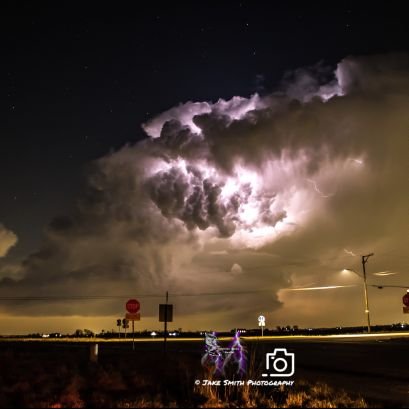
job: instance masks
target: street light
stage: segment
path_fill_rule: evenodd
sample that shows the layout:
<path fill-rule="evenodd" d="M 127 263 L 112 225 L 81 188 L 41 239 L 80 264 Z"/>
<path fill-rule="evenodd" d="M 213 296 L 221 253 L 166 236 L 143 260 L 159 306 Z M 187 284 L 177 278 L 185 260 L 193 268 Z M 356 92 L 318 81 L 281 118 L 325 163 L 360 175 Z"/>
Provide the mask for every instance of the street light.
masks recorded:
<path fill-rule="evenodd" d="M 375 254 L 373 253 L 369 253 L 371 254 L 361 256 L 362 260 L 363 272 L 363 276 L 360 275 L 360 274 L 353 270 L 349 269 L 344 269 L 344 271 L 351 271 L 353 272 L 362 278 L 363 278 L 364 282 L 364 292 L 365 308 L 365 312 L 367 319 L 367 325 L 368 333 L 372 332 L 371 331 L 370 316 L 369 308 L 368 293 L 367 289 L 366 272 L 365 265 L 367 262 L 369 257 L 373 256 Z"/>

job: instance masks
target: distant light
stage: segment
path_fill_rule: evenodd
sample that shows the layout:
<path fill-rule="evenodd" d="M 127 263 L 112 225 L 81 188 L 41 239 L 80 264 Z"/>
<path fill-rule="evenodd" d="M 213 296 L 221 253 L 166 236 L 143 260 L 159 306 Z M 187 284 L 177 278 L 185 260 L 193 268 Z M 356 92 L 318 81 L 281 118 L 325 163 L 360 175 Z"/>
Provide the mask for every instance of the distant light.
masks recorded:
<path fill-rule="evenodd" d="M 386 276 L 398 274 L 396 272 L 388 271 L 383 271 L 385 272 L 381 272 L 373 273 L 373 275 L 380 276 Z"/>
<path fill-rule="evenodd" d="M 158 334 L 154 331 L 152 331 L 150 335 L 153 337 L 157 335 Z"/>
<path fill-rule="evenodd" d="M 296 288 L 283 289 L 282 291 L 307 291 L 322 290 L 335 289 L 342 288 L 355 287 L 355 285 L 335 285 L 333 286 L 312 287 Z"/>

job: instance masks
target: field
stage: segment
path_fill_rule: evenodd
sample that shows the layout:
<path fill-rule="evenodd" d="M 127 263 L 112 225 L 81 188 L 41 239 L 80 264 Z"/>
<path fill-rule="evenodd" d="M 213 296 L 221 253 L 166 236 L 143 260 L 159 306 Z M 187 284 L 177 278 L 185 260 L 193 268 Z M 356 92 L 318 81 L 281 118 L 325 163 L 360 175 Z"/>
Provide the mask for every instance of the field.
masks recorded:
<path fill-rule="evenodd" d="M 46 407 L 50 408 L 69 407 L 274 407 L 347 407 L 387 406 L 389 401 L 370 396 L 366 397 L 355 391 L 346 393 L 336 382 L 324 382 L 316 377 L 309 375 L 302 363 L 303 357 L 299 359 L 301 369 L 295 373 L 293 386 L 255 386 L 243 385 L 229 386 L 219 385 L 203 385 L 202 380 L 217 380 L 212 368 L 204 368 L 201 364 L 204 348 L 203 341 L 168 342 L 166 359 L 161 342 L 136 342 L 134 351 L 131 342 L 98 342 L 99 350 L 97 362 L 90 360 L 91 343 L 61 340 L 56 342 L 28 341 L 0 341 L 0 407 Z M 246 379 L 259 379 L 265 351 L 271 349 L 268 341 L 263 344 L 249 340 L 246 344 L 248 361 Z M 290 349 L 300 352 L 309 348 L 307 343 L 290 344 Z M 234 368 L 228 368 L 225 379 L 238 380 Z M 398 400 L 393 403 L 403 406 L 405 402 Z"/>

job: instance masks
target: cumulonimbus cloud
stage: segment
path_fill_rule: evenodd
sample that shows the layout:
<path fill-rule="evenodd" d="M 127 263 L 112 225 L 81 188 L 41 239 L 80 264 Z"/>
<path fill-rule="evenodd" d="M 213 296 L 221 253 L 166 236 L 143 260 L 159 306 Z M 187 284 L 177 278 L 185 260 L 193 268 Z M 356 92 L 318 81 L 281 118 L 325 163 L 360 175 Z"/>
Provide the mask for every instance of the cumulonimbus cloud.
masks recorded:
<path fill-rule="evenodd" d="M 276 291 L 290 285 L 291 260 L 283 261 L 283 255 L 290 258 L 293 251 L 302 260 L 358 243 L 372 245 L 375 235 L 386 234 L 391 225 L 395 226 L 396 242 L 403 234 L 394 217 L 403 212 L 405 203 L 397 200 L 403 180 L 402 165 L 407 158 L 402 152 L 407 136 L 409 93 L 408 56 L 403 54 L 357 58 L 351 57 L 340 62 L 333 77 L 325 84 L 315 78 L 311 69 L 297 72 L 286 80 L 281 90 L 266 96 L 235 97 L 228 101 L 185 103 L 160 114 L 142 126 L 149 137 L 133 146 L 127 146 L 96 161 L 89 177 L 89 188 L 73 215 L 55 218 L 48 227 L 43 247 L 23 262 L 25 276 L 20 280 L 3 280 L 0 285 L 0 293 L 45 295 L 71 292 L 75 294 L 127 293 L 130 287 L 137 293 L 162 292 L 169 288 L 176 292 L 194 292 L 198 289 L 216 290 L 222 287 L 232 291 L 247 288 L 268 287 L 272 291 L 266 296 L 248 295 L 250 301 L 234 309 L 237 316 L 267 304 L 273 310 L 280 306 Z M 181 307 L 181 313 L 204 311 L 215 313 L 233 304 L 227 296 L 218 302 L 197 299 L 186 308 Z M 107 302 L 89 310 L 109 314 L 115 307 Z M 80 308 L 57 306 L 58 314 L 84 313 Z M 42 314 L 46 307 L 36 303 L 30 311 L 34 314 Z M 374 224 L 364 230 L 359 227 L 371 216 Z M 240 265 L 239 275 L 232 265 Z M 340 230 L 333 234 L 335 226 Z"/>

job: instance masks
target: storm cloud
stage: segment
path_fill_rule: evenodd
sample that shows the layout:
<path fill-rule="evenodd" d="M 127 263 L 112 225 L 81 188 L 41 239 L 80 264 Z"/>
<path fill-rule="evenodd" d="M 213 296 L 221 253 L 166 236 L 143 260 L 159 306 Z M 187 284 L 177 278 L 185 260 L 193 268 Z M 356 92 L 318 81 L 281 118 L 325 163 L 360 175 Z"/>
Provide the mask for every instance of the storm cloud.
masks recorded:
<path fill-rule="evenodd" d="M 343 250 L 347 248 L 354 252 L 375 251 L 374 268 L 400 270 L 400 281 L 406 277 L 407 258 L 402 257 L 408 232 L 409 197 L 407 193 L 409 110 L 409 69 L 408 54 L 345 58 L 332 75 L 320 65 L 285 76 L 280 90 L 267 96 L 235 97 L 228 101 L 206 102 L 187 102 L 158 115 L 142 126 L 148 138 L 132 146 L 127 146 L 96 161 L 90 174 L 88 189 L 71 215 L 54 218 L 46 230 L 43 246 L 22 263 L 23 278 L 17 280 L 10 277 L 0 281 L 0 295 L 39 296 L 66 294 L 86 296 L 98 294 L 159 294 L 168 290 L 172 293 L 235 292 L 255 289 L 261 293 L 241 295 L 245 301 L 238 304 L 234 295 L 219 297 L 197 296 L 177 303 L 180 316 L 207 313 L 209 325 L 222 315 L 227 325 L 251 325 L 255 315 L 263 311 L 278 319 L 295 319 L 297 310 L 300 325 L 319 321 L 317 305 L 321 303 L 321 312 L 330 301 L 326 297 L 311 299 L 303 314 L 282 291 L 296 285 L 338 283 L 337 269 L 359 262 Z M 116 300 L 88 303 L 86 313 L 82 304 L 55 305 L 53 311 L 59 315 L 111 314 L 118 310 Z M 13 314 L 49 314 L 48 302 L 33 302 L 28 310 L 25 302 L 13 307 Z M 15 235 L 0 227 L 0 257 L 15 243 Z M 156 315 L 156 301 L 146 298 L 145 315 Z M 395 319 L 391 311 L 382 318 Z M 0 307 L 7 312 L 6 303 Z"/>

